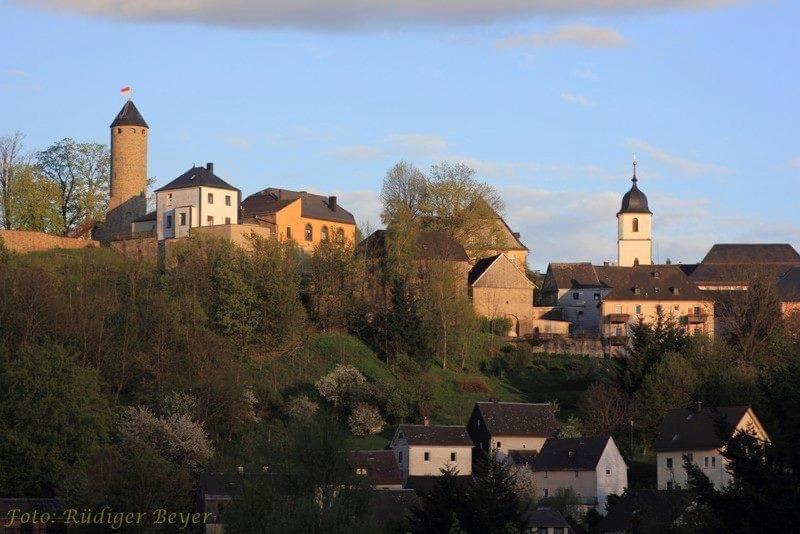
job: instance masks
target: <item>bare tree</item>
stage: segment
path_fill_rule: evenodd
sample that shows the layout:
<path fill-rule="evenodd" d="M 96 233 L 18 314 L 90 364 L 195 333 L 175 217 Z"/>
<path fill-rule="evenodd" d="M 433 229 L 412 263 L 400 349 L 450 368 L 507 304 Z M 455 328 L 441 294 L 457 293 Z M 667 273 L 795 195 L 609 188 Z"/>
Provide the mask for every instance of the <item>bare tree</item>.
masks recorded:
<path fill-rule="evenodd" d="M 630 409 L 630 400 L 626 394 L 617 387 L 599 382 L 590 386 L 582 395 L 579 402 L 579 406 L 581 414 L 581 425 L 583 432 L 589 435 L 599 435 L 610 434 L 624 424 L 628 417 Z"/>
<path fill-rule="evenodd" d="M 2 227 L 8 230 L 12 229 L 13 220 L 12 197 L 16 175 L 19 167 L 23 162 L 23 157 L 22 152 L 24 135 L 18 131 L 11 135 L 0 137 L 0 207 L 2 218 Z"/>
<path fill-rule="evenodd" d="M 382 222 L 388 226 L 393 223 L 408 222 L 420 216 L 423 210 L 427 186 L 426 179 L 423 173 L 407 161 L 401 161 L 394 165 L 387 173 L 384 179 L 380 196 L 383 206 L 381 216 Z"/>
<path fill-rule="evenodd" d="M 761 275 L 755 277 L 746 290 L 738 290 L 721 292 L 716 301 L 715 311 L 720 327 L 721 333 L 731 346 L 745 359 L 763 354 L 775 337 L 782 332 L 784 325 L 782 320 L 780 302 L 774 280 L 765 276 Z"/>

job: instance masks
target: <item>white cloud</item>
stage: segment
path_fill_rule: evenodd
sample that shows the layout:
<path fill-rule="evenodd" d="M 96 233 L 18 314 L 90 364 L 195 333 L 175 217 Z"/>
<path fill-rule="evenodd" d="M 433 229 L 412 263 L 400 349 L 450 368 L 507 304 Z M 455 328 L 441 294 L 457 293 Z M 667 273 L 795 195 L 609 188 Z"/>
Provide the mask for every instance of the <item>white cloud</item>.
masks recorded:
<path fill-rule="evenodd" d="M 404 151 L 408 154 L 435 158 L 439 157 L 448 147 L 447 141 L 443 138 L 434 134 L 418 133 L 395 133 L 389 135 L 389 142 L 397 148 Z"/>
<path fill-rule="evenodd" d="M 375 190 L 362 189 L 364 190 L 342 191 L 337 191 L 338 203 L 353 214 L 358 225 L 363 228 L 366 223 L 372 231 L 381 227 L 380 220 L 381 202 L 378 194 Z"/>
<path fill-rule="evenodd" d="M 140 21 L 189 22 L 236 27 L 273 27 L 333 30 L 353 28 L 367 29 L 428 24 L 485 24 L 501 20 L 517 20 L 528 17 L 561 14 L 587 14 L 676 9 L 710 9 L 743 3 L 749 0 L 492 0 L 341 0 L 218 0 L 10 0 L 14 4 L 123 20 Z"/>
<path fill-rule="evenodd" d="M 660 148 L 654 146 L 641 139 L 627 139 L 626 144 L 630 149 L 643 152 L 654 160 L 682 173 L 694 175 L 701 174 L 730 174 L 731 169 L 722 165 L 710 163 L 703 163 L 690 160 L 681 157 L 670 153 Z"/>
<path fill-rule="evenodd" d="M 789 163 L 789 168 L 795 170 L 800 171 L 800 156 L 793 158 Z"/>
<path fill-rule="evenodd" d="M 568 103 L 585 107 L 591 107 L 595 104 L 586 97 L 582 95 L 577 95 L 569 92 L 565 92 L 561 94 L 561 99 Z"/>
<path fill-rule="evenodd" d="M 624 47 L 629 45 L 630 41 L 613 28 L 593 26 L 582 24 L 574 24 L 555 28 L 548 32 L 529 35 L 512 35 L 496 41 L 495 48 L 502 49 L 520 47 L 548 47 L 566 45 L 595 48 L 605 48 Z"/>
<path fill-rule="evenodd" d="M 384 153 L 380 148 L 367 145 L 353 145 L 351 146 L 341 147 L 333 151 L 333 154 L 337 157 L 345 159 L 364 160 L 379 157 Z"/>
<path fill-rule="evenodd" d="M 249 139 L 242 137 L 231 137 L 227 139 L 228 143 L 236 148 L 248 150 L 252 147 L 252 143 Z"/>

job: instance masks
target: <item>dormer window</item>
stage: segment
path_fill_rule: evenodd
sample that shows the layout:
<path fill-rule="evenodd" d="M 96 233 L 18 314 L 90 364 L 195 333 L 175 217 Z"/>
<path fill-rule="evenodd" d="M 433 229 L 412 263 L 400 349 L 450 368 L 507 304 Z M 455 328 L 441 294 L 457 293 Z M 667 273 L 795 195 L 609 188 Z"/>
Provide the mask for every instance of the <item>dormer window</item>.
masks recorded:
<path fill-rule="evenodd" d="M 680 288 L 676 287 L 673 287 L 672 289 L 672 293 L 675 295 L 680 295 Z"/>
<path fill-rule="evenodd" d="M 660 294 L 660 287 L 654 287 L 654 293 L 658 294 L 659 292 Z"/>

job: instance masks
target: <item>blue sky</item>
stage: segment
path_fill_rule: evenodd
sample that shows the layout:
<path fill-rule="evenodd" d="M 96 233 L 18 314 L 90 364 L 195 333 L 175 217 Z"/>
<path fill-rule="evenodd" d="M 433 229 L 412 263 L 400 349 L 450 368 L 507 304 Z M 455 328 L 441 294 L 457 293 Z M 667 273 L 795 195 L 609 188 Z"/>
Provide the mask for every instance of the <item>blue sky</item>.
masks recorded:
<path fill-rule="evenodd" d="M 271 185 L 336 194 L 358 219 L 377 222 L 378 192 L 385 171 L 398 159 L 409 159 L 422 168 L 442 159 L 465 161 L 504 195 L 507 220 L 532 250 L 530 265 L 542 268 L 550 261 L 615 259 L 615 213 L 629 184 L 631 153 L 638 154 L 640 186 L 648 194 L 654 215 L 656 259 L 697 262 L 714 242 L 788 242 L 800 246 L 800 138 L 798 2 L 711 0 L 516 0 L 476 1 L 329 0 L 321 9 L 308 0 L 261 2 L 246 0 L 116 0 L 0 0 L 0 48 L 0 135 L 22 130 L 30 151 L 67 136 L 84 141 L 108 142 L 108 125 L 123 103 L 118 88 L 131 84 L 135 102 L 151 126 L 149 172 L 161 185 L 195 163 L 215 162 L 216 171 L 247 194 Z"/>

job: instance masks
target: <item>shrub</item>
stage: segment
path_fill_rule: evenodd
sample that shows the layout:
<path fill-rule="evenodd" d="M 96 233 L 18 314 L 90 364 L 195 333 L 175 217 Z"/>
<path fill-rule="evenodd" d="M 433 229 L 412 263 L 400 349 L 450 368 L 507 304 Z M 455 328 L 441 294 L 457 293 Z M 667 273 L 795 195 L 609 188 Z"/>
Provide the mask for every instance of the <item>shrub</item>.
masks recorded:
<path fill-rule="evenodd" d="M 307 421 L 313 418 L 319 408 L 318 404 L 310 399 L 306 395 L 302 394 L 291 398 L 283 408 L 284 413 L 289 417 L 297 421 Z"/>
<path fill-rule="evenodd" d="M 340 406 L 348 395 L 356 388 L 365 382 L 364 376 L 354 367 L 350 365 L 339 364 L 329 373 L 319 379 L 315 384 L 320 395 L 336 407 Z"/>
<path fill-rule="evenodd" d="M 361 403 L 352 412 L 348 420 L 349 427 L 352 433 L 357 436 L 364 436 L 376 434 L 382 431 L 385 423 L 376 407 L 367 404 Z"/>
<path fill-rule="evenodd" d="M 489 384 L 484 380 L 480 378 L 474 378 L 457 382 L 457 388 L 459 392 L 468 393 L 491 393 L 492 390 Z"/>

